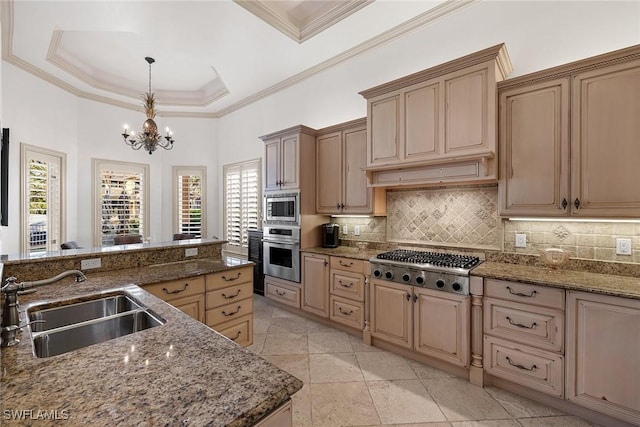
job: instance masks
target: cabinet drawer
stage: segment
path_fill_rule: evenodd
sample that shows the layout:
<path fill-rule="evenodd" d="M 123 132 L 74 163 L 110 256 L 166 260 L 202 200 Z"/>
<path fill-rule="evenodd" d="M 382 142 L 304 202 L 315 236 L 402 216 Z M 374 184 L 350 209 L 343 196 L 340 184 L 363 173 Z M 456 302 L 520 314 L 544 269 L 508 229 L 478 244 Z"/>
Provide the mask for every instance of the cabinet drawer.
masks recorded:
<path fill-rule="evenodd" d="M 330 268 L 335 269 L 346 271 L 363 274 L 364 272 L 364 261 L 349 258 L 341 257 L 336 257 L 332 256 L 330 259 Z"/>
<path fill-rule="evenodd" d="M 205 287 L 205 278 L 201 276 L 202 277 L 196 277 L 160 283 L 144 286 L 144 290 L 166 301 L 170 301 L 175 299 L 204 293 Z"/>
<path fill-rule="evenodd" d="M 244 347 L 252 344 L 253 340 L 252 315 L 245 315 L 234 320 L 217 325 L 214 329 L 218 332 L 240 345 Z"/>
<path fill-rule="evenodd" d="M 330 297 L 330 319 L 336 322 L 359 329 L 362 329 L 364 325 L 364 302 L 357 302 L 336 296 L 332 295 Z"/>
<path fill-rule="evenodd" d="M 511 342 L 485 335 L 484 339 L 485 369 L 487 373 L 559 398 L 564 396 L 563 380 L 564 376 L 564 360 L 563 356 L 524 345 Z"/>
<path fill-rule="evenodd" d="M 210 309 L 233 302 L 245 299 L 252 297 L 253 291 L 252 283 L 248 282 L 212 291 L 208 291 L 206 295 L 206 308 Z"/>
<path fill-rule="evenodd" d="M 244 300 L 236 301 L 223 306 L 212 309 L 206 311 L 206 324 L 211 327 L 224 322 L 228 322 L 236 318 L 252 313 L 253 299 L 246 299 Z"/>
<path fill-rule="evenodd" d="M 542 286 L 533 285 L 507 281 L 492 279 L 485 279 L 485 296 L 504 299 L 527 304 L 539 305 L 564 310 L 565 300 L 565 295 L 564 290 Z"/>
<path fill-rule="evenodd" d="M 240 268 L 232 269 L 217 273 L 207 275 L 206 286 L 207 291 L 226 287 L 252 281 L 253 275 L 253 267 L 251 266 Z"/>
<path fill-rule="evenodd" d="M 564 312 L 553 309 L 489 298 L 485 298 L 484 319 L 484 333 L 530 345 L 547 350 L 562 352 L 564 345 Z"/>
<path fill-rule="evenodd" d="M 267 276 L 265 279 L 265 295 L 266 297 L 281 303 L 297 308 L 301 308 L 301 290 L 299 287 L 291 285 L 291 286 L 285 284 L 279 281 L 277 281 Z"/>
<path fill-rule="evenodd" d="M 331 270 L 330 293 L 333 294 L 363 302 L 364 300 L 364 276 L 360 274 L 345 272 L 338 270 Z"/>

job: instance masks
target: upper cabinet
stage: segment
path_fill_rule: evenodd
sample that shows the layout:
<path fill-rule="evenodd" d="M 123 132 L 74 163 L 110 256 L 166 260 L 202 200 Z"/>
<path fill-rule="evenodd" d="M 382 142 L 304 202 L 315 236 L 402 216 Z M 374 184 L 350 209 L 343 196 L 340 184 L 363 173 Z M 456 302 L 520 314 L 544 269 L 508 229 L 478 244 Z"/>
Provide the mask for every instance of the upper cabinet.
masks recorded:
<path fill-rule="evenodd" d="M 499 209 L 502 216 L 585 217 L 638 217 L 640 210 L 640 170 L 637 166 L 640 159 L 640 69 L 640 47 L 636 46 L 503 82 L 498 85 L 500 108 L 500 158 Z"/>
<path fill-rule="evenodd" d="M 330 214 L 384 214 L 385 195 L 383 190 L 375 190 L 368 187 L 365 173 L 363 169 L 366 165 L 366 148 L 367 138 L 366 117 L 319 130 L 316 139 L 316 206 L 317 213 Z"/>
<path fill-rule="evenodd" d="M 512 70 L 504 43 L 464 57 L 361 92 L 368 104 L 367 169 L 371 186 L 415 185 L 446 182 L 493 181 L 497 180 L 496 125 L 497 100 L 495 95 L 496 85 Z"/>
<path fill-rule="evenodd" d="M 260 137 L 265 142 L 265 191 L 280 190 L 298 190 L 307 186 L 314 187 L 315 161 L 315 130 L 302 126 L 298 126 Z"/>

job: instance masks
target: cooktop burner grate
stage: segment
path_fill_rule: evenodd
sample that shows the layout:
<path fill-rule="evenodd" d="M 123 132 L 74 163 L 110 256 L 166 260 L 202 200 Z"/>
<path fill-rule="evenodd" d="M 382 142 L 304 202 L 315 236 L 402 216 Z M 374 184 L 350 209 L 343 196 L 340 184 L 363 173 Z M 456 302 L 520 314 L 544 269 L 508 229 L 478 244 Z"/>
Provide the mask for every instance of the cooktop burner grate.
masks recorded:
<path fill-rule="evenodd" d="M 428 264 L 439 267 L 470 269 L 476 266 L 481 262 L 479 257 L 463 255 L 444 253 L 421 251 L 402 249 L 399 249 L 379 254 L 375 257 L 380 260 L 384 260 L 393 261 L 398 263 L 417 264 Z"/>

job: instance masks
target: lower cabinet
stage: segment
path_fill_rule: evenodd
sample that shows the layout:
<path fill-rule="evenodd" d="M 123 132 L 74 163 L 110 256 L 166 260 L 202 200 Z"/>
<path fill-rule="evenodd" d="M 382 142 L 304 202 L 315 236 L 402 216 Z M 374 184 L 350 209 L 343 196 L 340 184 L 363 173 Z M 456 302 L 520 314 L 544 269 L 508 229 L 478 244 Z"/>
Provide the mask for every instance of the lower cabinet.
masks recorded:
<path fill-rule="evenodd" d="M 292 418 L 292 404 L 291 400 L 289 400 L 264 419 L 257 423 L 254 427 L 289 427 L 293 425 Z"/>
<path fill-rule="evenodd" d="M 567 347 L 566 398 L 575 403 L 636 425 L 640 425 L 640 300 L 571 291 L 567 293 Z"/>
<path fill-rule="evenodd" d="M 251 345 L 253 341 L 252 317 L 253 307 L 253 267 L 244 267 L 206 275 L 206 306 L 205 323 L 212 328 L 228 338 L 243 346 Z"/>
<path fill-rule="evenodd" d="M 302 303 L 301 308 L 304 310 L 322 317 L 329 317 L 329 256 L 304 252 L 301 256 L 302 272 Z"/>
<path fill-rule="evenodd" d="M 469 337 L 470 311 L 470 297 L 387 282 L 372 280 L 371 303 L 371 336 L 397 345 L 460 366 L 468 366 L 470 346 Z"/>
<path fill-rule="evenodd" d="M 364 261 L 341 257 L 331 256 L 330 261 L 329 295 L 330 301 L 330 310 L 329 317 L 332 321 L 360 330 L 364 329 L 365 313 L 365 290 Z"/>
<path fill-rule="evenodd" d="M 299 283 L 289 281 L 266 275 L 264 279 L 265 287 L 265 297 L 294 308 L 301 308 L 301 287 Z"/>
<path fill-rule="evenodd" d="M 194 277 L 185 279 L 163 282 L 145 286 L 144 290 L 158 297 L 174 306 L 193 318 L 203 323 L 205 322 L 205 277 Z"/>

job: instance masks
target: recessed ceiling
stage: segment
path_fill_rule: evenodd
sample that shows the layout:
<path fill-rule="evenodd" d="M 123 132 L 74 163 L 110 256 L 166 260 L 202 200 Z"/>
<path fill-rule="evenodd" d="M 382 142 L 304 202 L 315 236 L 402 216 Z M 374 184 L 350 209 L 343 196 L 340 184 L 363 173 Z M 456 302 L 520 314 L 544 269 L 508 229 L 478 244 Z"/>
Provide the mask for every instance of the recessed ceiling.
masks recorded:
<path fill-rule="evenodd" d="M 190 1 L 101 0 L 75 2 L 51 0 L 21 1 L 8 0 L 0 2 L 0 16 L 2 20 L 3 59 L 78 96 L 131 109 L 141 110 L 140 95 L 148 91 L 149 69 L 144 57 L 151 56 L 157 61 L 152 65 L 152 89 L 158 101 L 160 115 L 169 116 L 218 117 L 285 88 L 343 61 L 360 54 L 474 3 L 477 0 L 461 1 L 378 1 L 366 0 L 326 1 L 310 0 L 282 1 L 212 0 Z M 273 16 L 287 25 L 274 25 Z"/>

